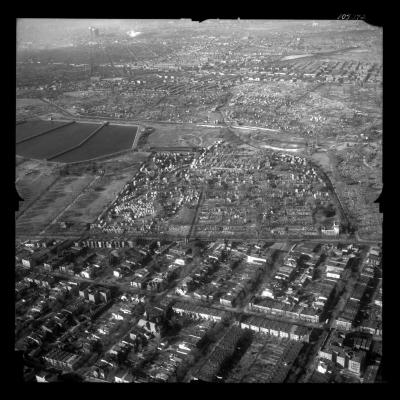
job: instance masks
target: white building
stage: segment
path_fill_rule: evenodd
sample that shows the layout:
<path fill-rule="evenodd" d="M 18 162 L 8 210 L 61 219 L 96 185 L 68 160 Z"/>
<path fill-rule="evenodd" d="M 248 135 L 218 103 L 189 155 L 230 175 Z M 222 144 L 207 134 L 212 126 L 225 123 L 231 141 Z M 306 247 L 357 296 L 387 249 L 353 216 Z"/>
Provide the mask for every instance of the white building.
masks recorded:
<path fill-rule="evenodd" d="M 339 224 L 335 221 L 332 229 L 323 229 L 321 230 L 322 234 L 330 236 L 335 236 L 339 235 L 340 231 L 339 230 Z"/>

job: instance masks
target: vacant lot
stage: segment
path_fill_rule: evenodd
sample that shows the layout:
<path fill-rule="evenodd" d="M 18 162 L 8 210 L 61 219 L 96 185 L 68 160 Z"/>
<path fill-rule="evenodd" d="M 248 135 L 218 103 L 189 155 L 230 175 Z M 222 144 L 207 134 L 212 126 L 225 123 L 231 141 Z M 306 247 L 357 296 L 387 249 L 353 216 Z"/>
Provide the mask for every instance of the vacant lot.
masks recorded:
<path fill-rule="evenodd" d="M 319 165 L 322 167 L 325 172 L 331 172 L 331 162 L 329 156 L 326 152 L 317 152 L 313 154 L 311 158 Z"/>
<path fill-rule="evenodd" d="M 16 234 L 25 234 L 28 232 L 32 234 L 39 233 L 62 211 L 76 198 L 93 179 L 94 177 L 90 175 L 85 175 L 81 176 L 72 176 L 60 178 L 30 209 L 25 212 L 17 222 L 16 227 Z"/>
<path fill-rule="evenodd" d="M 24 201 L 20 202 L 20 207 L 17 216 L 33 203 L 51 184 L 55 182 L 57 178 L 57 174 L 50 174 L 43 172 L 39 170 L 34 170 L 24 176 L 16 182 L 16 188 L 18 192 Z"/>
<path fill-rule="evenodd" d="M 116 197 L 128 180 L 132 178 L 133 170 L 128 173 L 121 173 L 102 177 L 88 190 L 82 194 L 70 209 L 61 216 L 60 220 L 76 223 L 93 223 L 100 214 Z"/>
<path fill-rule="evenodd" d="M 45 161 L 24 159 L 18 156 L 16 158 L 16 182 L 22 179 L 25 175 L 39 171 L 46 174 L 56 173 L 58 169 L 57 165 L 53 163 L 49 163 Z"/>
<path fill-rule="evenodd" d="M 49 112 L 53 111 L 53 107 L 39 99 L 35 98 L 16 98 L 16 116 L 17 120 L 35 117 L 42 116 L 49 114 Z"/>
<path fill-rule="evenodd" d="M 169 220 L 170 225 L 171 224 L 178 225 L 191 225 L 191 222 L 192 224 L 195 213 L 195 208 L 188 208 L 187 206 L 183 206 L 179 211 L 174 217 Z"/>
<path fill-rule="evenodd" d="M 35 98 L 20 98 L 16 99 L 16 105 L 17 109 L 20 108 L 24 107 L 40 105 L 44 104 L 42 100 Z"/>
<path fill-rule="evenodd" d="M 200 146 L 205 147 L 215 142 L 220 136 L 220 128 L 214 128 L 202 127 L 194 125 L 180 125 L 178 124 L 174 125 L 170 124 L 160 125 L 152 124 L 155 128 L 155 132 L 148 137 L 147 144 L 151 146 Z"/>
<path fill-rule="evenodd" d="M 17 218 L 35 201 L 56 181 L 59 175 L 57 165 L 38 160 L 24 160 L 17 157 L 15 178 L 16 188 L 18 192 L 24 201 L 20 202 L 19 206 L 20 208 L 16 215 Z"/>

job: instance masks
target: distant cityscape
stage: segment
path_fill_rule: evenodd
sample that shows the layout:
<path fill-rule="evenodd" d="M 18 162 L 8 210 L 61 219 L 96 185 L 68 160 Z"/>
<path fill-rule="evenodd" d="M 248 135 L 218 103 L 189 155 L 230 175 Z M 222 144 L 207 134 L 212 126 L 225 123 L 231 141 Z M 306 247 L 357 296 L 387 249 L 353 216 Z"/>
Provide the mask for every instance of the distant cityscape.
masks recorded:
<path fill-rule="evenodd" d="M 190 20 L 85 20 L 21 19 L 17 20 L 16 189 L 22 200 L 16 213 L 15 349 L 22 357 L 24 382 L 60 382 L 64 381 L 121 383 L 180 382 L 273 383 L 382 383 L 382 214 L 376 201 L 382 189 L 382 30 L 358 21 L 207 20 L 199 24 Z"/>

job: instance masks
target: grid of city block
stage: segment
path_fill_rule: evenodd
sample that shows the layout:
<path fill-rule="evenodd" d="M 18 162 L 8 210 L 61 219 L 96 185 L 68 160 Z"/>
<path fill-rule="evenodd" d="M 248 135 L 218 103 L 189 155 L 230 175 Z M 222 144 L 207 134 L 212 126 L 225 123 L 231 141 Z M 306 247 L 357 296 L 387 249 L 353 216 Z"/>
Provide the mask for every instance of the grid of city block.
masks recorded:
<path fill-rule="evenodd" d="M 382 376 L 382 216 L 376 201 L 382 190 L 382 28 L 371 26 L 357 16 L 352 20 L 189 20 L 17 19 L 16 154 L 16 190 L 21 200 L 15 215 L 15 351 L 21 356 L 24 382 L 183 383 L 380 383 Z"/>

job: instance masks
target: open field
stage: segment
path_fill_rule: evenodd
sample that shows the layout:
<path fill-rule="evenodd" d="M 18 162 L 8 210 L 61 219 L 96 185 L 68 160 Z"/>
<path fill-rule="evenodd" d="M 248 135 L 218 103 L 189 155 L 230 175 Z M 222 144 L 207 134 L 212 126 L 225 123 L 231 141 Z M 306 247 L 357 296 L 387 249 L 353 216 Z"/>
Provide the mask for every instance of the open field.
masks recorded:
<path fill-rule="evenodd" d="M 16 227 L 16 231 L 17 235 L 27 232 L 38 233 L 44 229 L 54 218 L 76 198 L 93 179 L 94 177 L 90 175 L 84 175 L 82 176 L 72 176 L 60 178 L 30 209 L 25 212 L 17 222 Z"/>
<path fill-rule="evenodd" d="M 24 178 L 27 174 L 39 172 L 46 174 L 50 174 L 56 172 L 58 168 L 57 164 L 53 163 L 49 163 L 45 161 L 39 160 L 35 160 L 25 159 L 21 157 L 17 156 L 16 159 L 16 182 Z"/>
<path fill-rule="evenodd" d="M 360 237 L 364 239 L 375 239 L 380 240 L 382 232 L 382 214 L 379 213 L 379 205 L 374 202 L 378 197 L 382 189 L 382 153 L 379 145 L 375 144 L 367 145 L 356 145 L 350 148 L 346 148 L 340 151 L 329 151 L 325 153 L 314 153 L 311 158 L 323 168 L 330 178 L 341 201 L 353 223 L 357 226 Z"/>
<path fill-rule="evenodd" d="M 46 229 L 46 233 L 55 235 L 67 233 L 73 235 L 79 235 L 87 228 L 87 224 L 95 222 L 97 218 L 115 199 L 118 194 L 122 189 L 126 182 L 130 181 L 138 171 L 143 161 L 148 157 L 149 153 L 144 153 L 132 152 L 115 157 L 103 162 L 96 163 L 96 169 L 100 168 L 106 173 L 101 176 L 94 176 L 89 163 L 87 169 L 86 166 L 78 165 L 68 167 L 70 173 L 86 170 L 93 176 L 93 180 L 82 192 L 77 195 L 76 199 L 65 208 L 65 211 L 58 214 L 57 222 L 51 225 Z M 60 225 L 61 221 L 68 224 L 67 228 Z"/>
<path fill-rule="evenodd" d="M 189 208 L 185 205 L 176 215 L 169 220 L 170 225 L 171 224 L 182 225 L 189 225 L 192 223 L 195 213 L 195 209 L 193 208 Z"/>
<path fill-rule="evenodd" d="M 262 131 L 249 131 L 237 129 L 235 128 L 234 132 L 236 136 L 245 142 L 253 146 L 261 148 L 268 148 L 276 150 L 297 151 L 301 151 L 305 149 L 306 143 L 305 139 L 300 137 L 296 137 L 282 132 L 274 133 Z"/>
<path fill-rule="evenodd" d="M 314 103 L 318 105 L 318 97 L 328 102 L 327 104 L 344 110 L 346 106 L 351 112 L 357 111 L 361 113 L 366 113 L 375 118 L 381 119 L 382 91 L 382 86 L 379 84 L 366 84 L 363 86 L 347 84 L 348 85 L 326 84 L 318 89 L 313 96 Z"/>
<path fill-rule="evenodd" d="M 245 131 L 241 133 L 247 133 L 252 139 L 257 140 L 268 140 L 273 141 L 277 143 L 281 142 L 281 144 L 286 144 L 303 145 L 307 141 L 302 137 L 297 137 L 293 135 L 282 132 L 276 132 L 278 133 L 262 131 Z M 240 131 L 240 129 L 236 129 L 235 131 Z"/>
<path fill-rule="evenodd" d="M 355 49 L 341 53 L 336 53 L 330 56 L 323 56 L 320 61 L 353 61 L 357 62 L 378 63 L 382 63 L 382 50 L 377 46 L 373 48 L 373 51 L 371 51 L 371 48 L 361 48 Z"/>
<path fill-rule="evenodd" d="M 87 224 L 93 222 L 99 215 L 115 198 L 126 182 L 135 175 L 143 161 L 148 157 L 149 153 L 139 153 L 135 152 L 116 157 L 101 163 L 100 168 L 106 172 L 102 177 L 95 176 L 89 167 L 87 179 L 78 178 L 72 174 L 86 171 L 86 166 L 69 167 L 70 176 L 66 178 L 59 175 L 59 165 L 39 160 L 24 160 L 16 167 L 16 185 L 18 192 L 24 200 L 20 205 L 20 210 L 16 213 L 17 223 L 17 234 L 23 233 L 25 229 L 32 229 L 37 232 L 49 223 L 57 216 L 57 222 L 65 221 L 72 224 L 67 228 L 70 234 L 79 234 L 86 228 Z M 65 234 L 66 230 L 56 223 L 46 227 L 46 234 L 60 233 Z M 46 206 L 50 200 L 54 202 L 55 210 L 50 216 Z M 64 193 L 62 185 L 69 185 Z M 92 180 L 93 184 L 89 186 L 84 185 Z M 75 191 L 75 195 L 66 193 Z"/>
<path fill-rule="evenodd" d="M 59 176 L 57 164 L 52 163 L 50 164 L 44 161 L 38 160 L 25 160 L 17 156 L 16 169 L 16 181 L 15 179 L 16 188 L 23 200 L 19 205 L 19 210 L 16 214 L 17 219 L 28 208 L 53 184 L 54 184 Z"/>
<path fill-rule="evenodd" d="M 280 61 L 284 61 L 298 59 L 298 58 L 309 57 L 313 55 L 311 54 L 301 54 L 297 55 L 292 55 L 283 57 Z"/>
<path fill-rule="evenodd" d="M 80 147 L 55 158 L 54 161 L 67 163 L 88 160 L 105 155 L 114 153 L 132 148 L 133 142 L 138 128 L 133 126 L 109 125 L 104 127 L 95 135 Z"/>
<path fill-rule="evenodd" d="M 54 111 L 52 107 L 47 104 L 40 99 L 36 98 L 16 98 L 16 116 L 17 120 L 20 120 L 35 117 L 46 115 Z"/>
<path fill-rule="evenodd" d="M 128 171 L 132 173 L 146 160 L 147 160 L 151 153 L 147 152 L 140 152 L 134 151 L 136 152 L 128 152 L 99 161 L 99 164 L 101 161 L 101 167 L 106 169 L 108 171 L 117 172 L 124 171 Z"/>
<path fill-rule="evenodd" d="M 43 172 L 37 170 L 33 171 L 16 182 L 16 188 L 23 200 L 20 204 L 19 212 L 15 215 L 17 217 L 28 207 L 52 184 L 56 181 L 58 175 L 52 174 L 47 174 Z"/>
<path fill-rule="evenodd" d="M 17 109 L 20 108 L 31 106 L 35 106 L 44 104 L 43 101 L 37 98 L 20 98 L 16 99 L 16 105 Z"/>
<path fill-rule="evenodd" d="M 325 172 L 330 173 L 332 172 L 331 162 L 329 156 L 326 152 L 316 152 L 311 156 L 312 160 L 322 167 Z"/>
<path fill-rule="evenodd" d="M 172 125 L 150 124 L 155 128 L 155 132 L 149 135 L 147 142 L 149 146 L 203 146 L 205 147 L 215 142 L 220 136 L 220 128 L 213 128 L 184 125 Z"/>
<path fill-rule="evenodd" d="M 90 189 L 83 193 L 69 210 L 64 213 L 60 218 L 60 220 L 75 223 L 92 223 L 99 215 L 108 204 L 112 202 L 128 180 L 132 178 L 132 174 L 136 171 L 133 170 L 129 172 L 106 176 L 101 177 Z"/>

